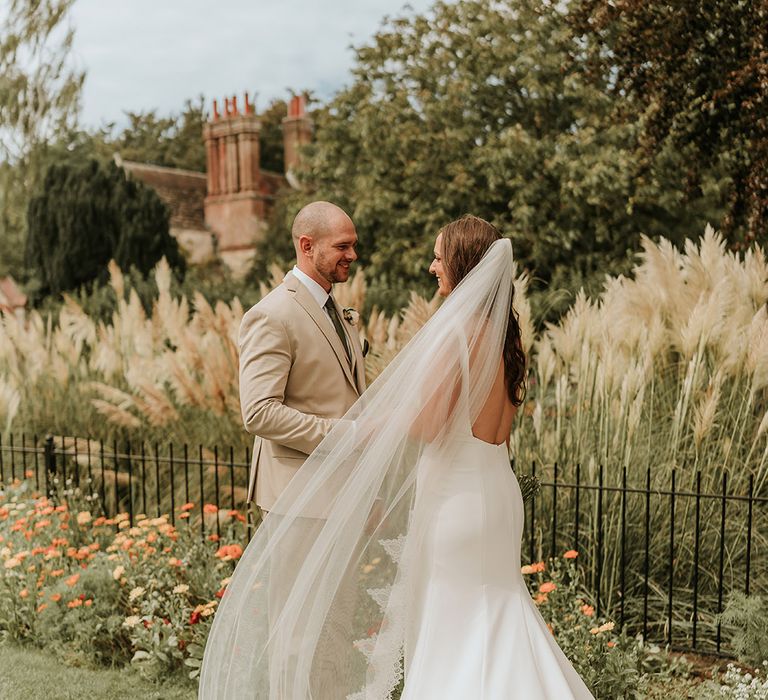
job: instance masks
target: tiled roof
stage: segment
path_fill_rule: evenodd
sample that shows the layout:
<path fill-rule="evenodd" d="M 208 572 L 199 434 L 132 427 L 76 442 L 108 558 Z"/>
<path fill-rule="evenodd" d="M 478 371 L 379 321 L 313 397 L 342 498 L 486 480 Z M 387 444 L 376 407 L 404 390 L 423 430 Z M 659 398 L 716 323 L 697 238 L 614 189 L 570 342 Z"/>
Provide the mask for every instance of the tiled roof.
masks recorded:
<path fill-rule="evenodd" d="M 204 218 L 204 201 L 206 194 L 206 174 L 197 172 L 129 161 L 119 160 L 118 164 L 134 177 L 153 188 L 169 209 L 171 227 L 198 230 L 206 230 Z"/>

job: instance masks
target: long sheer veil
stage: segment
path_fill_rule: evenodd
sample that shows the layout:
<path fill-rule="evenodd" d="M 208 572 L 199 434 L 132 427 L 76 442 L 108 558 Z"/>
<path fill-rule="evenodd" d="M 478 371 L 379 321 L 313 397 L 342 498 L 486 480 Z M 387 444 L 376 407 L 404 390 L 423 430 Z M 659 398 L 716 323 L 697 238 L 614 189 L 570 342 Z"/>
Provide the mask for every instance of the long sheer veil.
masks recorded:
<path fill-rule="evenodd" d="M 456 287 L 438 310 L 315 450 L 285 490 L 248 545 L 221 602 L 206 645 L 200 683 L 200 698 L 268 698 L 272 700 L 388 700 L 407 670 L 411 627 L 418 620 L 419 582 L 412 574 L 421 547 L 419 463 L 424 459 L 448 459 L 454 437 L 467 434 L 487 398 L 501 362 L 515 275 L 511 243 L 503 238 L 492 245 L 477 266 Z"/>

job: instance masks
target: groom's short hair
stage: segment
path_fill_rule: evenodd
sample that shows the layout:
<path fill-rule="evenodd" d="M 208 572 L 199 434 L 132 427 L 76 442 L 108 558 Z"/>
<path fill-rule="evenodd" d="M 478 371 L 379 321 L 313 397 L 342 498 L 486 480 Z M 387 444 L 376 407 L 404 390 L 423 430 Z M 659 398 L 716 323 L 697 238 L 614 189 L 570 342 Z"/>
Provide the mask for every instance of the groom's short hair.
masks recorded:
<path fill-rule="evenodd" d="M 297 213 L 292 226 L 292 237 L 295 247 L 298 248 L 300 236 L 310 236 L 316 239 L 331 232 L 340 218 L 350 219 L 344 210 L 331 202 L 323 201 L 315 201 L 306 205 Z"/>

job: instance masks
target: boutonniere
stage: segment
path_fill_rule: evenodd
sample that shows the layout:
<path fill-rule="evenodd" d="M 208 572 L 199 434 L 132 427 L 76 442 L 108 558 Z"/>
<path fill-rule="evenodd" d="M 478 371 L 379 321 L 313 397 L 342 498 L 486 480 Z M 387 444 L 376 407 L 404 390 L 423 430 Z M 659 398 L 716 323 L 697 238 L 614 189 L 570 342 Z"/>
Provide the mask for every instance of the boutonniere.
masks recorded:
<path fill-rule="evenodd" d="M 343 308 L 343 314 L 344 320 L 348 322 L 350 325 L 355 326 L 357 325 L 360 317 L 359 312 L 352 308 Z"/>

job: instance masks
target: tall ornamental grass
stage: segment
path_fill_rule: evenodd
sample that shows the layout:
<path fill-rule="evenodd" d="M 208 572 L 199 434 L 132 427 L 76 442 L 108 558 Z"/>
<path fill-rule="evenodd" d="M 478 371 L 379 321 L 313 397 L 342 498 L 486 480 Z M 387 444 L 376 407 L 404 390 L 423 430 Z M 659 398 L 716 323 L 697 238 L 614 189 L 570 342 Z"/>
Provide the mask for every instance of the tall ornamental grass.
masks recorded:
<path fill-rule="evenodd" d="M 756 246 L 741 255 L 727 251 L 723 240 L 709 227 L 702 238 L 677 251 L 669 242 L 644 239 L 641 256 L 630 277 L 606 278 L 603 292 L 594 300 L 579 292 L 568 314 L 534 334 L 524 273 L 516 278 L 516 303 L 530 364 L 528 398 L 512 431 L 511 442 L 518 472 L 529 473 L 535 460 L 539 477 L 552 478 L 557 462 L 561 479 L 572 484 L 578 464 L 582 483 L 596 484 L 602 467 L 606 486 L 619 486 L 625 475 L 629 486 L 643 488 L 648 477 L 655 493 L 670 490 L 674 472 L 677 491 L 746 495 L 751 482 L 754 497 L 768 493 L 768 265 L 763 251 Z M 161 262 L 154 272 L 158 294 L 148 314 L 115 265 L 109 270 L 118 305 L 109 324 L 92 319 L 73 299 L 66 299 L 57 325 L 33 310 L 24 324 L 9 316 L 0 317 L 0 432 L 90 436 L 108 441 L 156 442 L 232 446 L 239 460 L 250 442 L 241 425 L 238 390 L 237 331 L 244 311 L 238 300 L 211 305 L 200 295 L 175 297 L 170 290 L 170 270 Z M 678 502 L 674 522 L 658 498 L 649 519 L 649 614 L 663 621 L 669 580 L 669 532 L 676 532 L 672 577 L 676 606 L 675 628 L 688 634 L 691 630 L 693 587 L 696 582 L 701 625 L 714 625 L 720 594 L 720 543 L 723 547 L 723 594 L 746 585 L 747 501 L 730 507 L 723 527 L 718 499 L 701 501 L 699 568 L 694 568 L 694 500 L 685 497 Z M 640 493 L 626 497 L 625 548 L 620 547 L 622 502 L 618 492 L 607 491 L 600 510 L 596 491 L 582 492 L 580 548 L 594 585 L 599 577 L 603 603 L 614 608 L 624 568 L 628 617 L 638 619 L 645 586 L 644 498 Z M 358 329 L 372 347 L 365 364 L 371 382 L 433 313 L 440 302 L 413 296 L 408 307 L 392 317 L 374 310 Z M 764 504 L 754 507 L 750 571 L 753 589 L 768 586 L 768 558 L 765 553 L 768 524 Z M 558 494 L 556 546 L 571 547 L 575 506 L 573 489 Z M 537 501 L 533 536 L 538 546 L 550 539 L 555 513 L 551 489 L 545 487 Z M 359 271 L 350 283 L 337 287 L 336 294 L 343 307 L 365 308 L 365 276 Z M 283 278 L 275 268 L 260 289 L 263 295 Z M 600 562 L 595 547 L 602 536 L 606 554 Z"/>
<path fill-rule="evenodd" d="M 560 482 L 574 484 L 579 464 L 581 484 L 598 485 L 602 466 L 604 487 L 645 488 L 649 479 L 653 496 L 648 525 L 649 612 L 656 636 L 666 636 L 670 574 L 674 604 L 673 633 L 692 638 L 693 602 L 697 596 L 699 635 L 714 638 L 721 594 L 746 589 L 748 555 L 752 592 L 768 586 L 766 547 L 768 516 L 765 504 L 753 503 L 751 541 L 748 536 L 750 482 L 754 498 L 768 496 L 768 267 L 763 250 L 754 247 L 743 255 L 728 252 L 722 239 L 709 227 L 698 243 L 688 241 L 682 253 L 666 241 L 643 240 L 642 256 L 630 277 L 607 278 L 602 293 L 594 300 L 580 294 L 561 322 L 546 326 L 536 340 L 531 357 L 529 400 L 512 433 L 513 451 L 524 472 L 536 461 L 539 475 L 551 481 L 557 462 Z M 581 491 L 580 512 L 582 546 L 590 562 L 593 585 L 599 581 L 604 603 L 616 609 L 623 568 L 628 619 L 640 620 L 645 594 L 645 494 L 630 492 L 624 505 L 619 491 L 605 491 L 601 508 L 597 491 Z M 575 488 L 559 490 L 556 540 L 568 544 L 575 535 Z M 676 492 L 741 495 L 746 500 L 729 503 L 723 519 L 723 499 L 700 499 L 698 568 L 695 564 L 695 497 L 678 495 L 672 522 L 670 493 L 674 477 Z M 544 487 L 533 535 L 548 547 L 555 506 L 551 489 Z M 622 504 L 626 508 L 625 543 L 622 549 Z M 604 554 L 601 562 L 595 547 L 602 536 Z M 720 582 L 721 542 L 723 576 Z"/>

